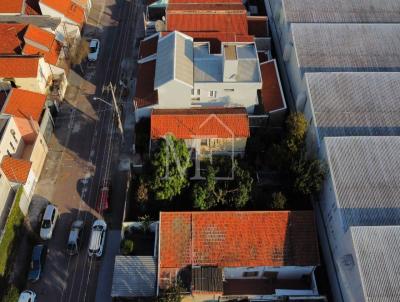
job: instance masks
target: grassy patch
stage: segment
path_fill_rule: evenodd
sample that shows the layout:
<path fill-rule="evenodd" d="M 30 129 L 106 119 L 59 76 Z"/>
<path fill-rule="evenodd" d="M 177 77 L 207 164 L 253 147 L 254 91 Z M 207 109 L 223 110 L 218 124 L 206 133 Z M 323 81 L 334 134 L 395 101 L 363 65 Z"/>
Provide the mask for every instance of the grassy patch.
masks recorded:
<path fill-rule="evenodd" d="M 18 288 L 14 286 L 11 286 L 8 290 L 6 294 L 2 299 L 1 301 L 4 302 L 17 302 L 19 298 L 20 293 L 19 292 Z"/>
<path fill-rule="evenodd" d="M 1 240 L 0 245 L 0 277 L 3 278 L 7 273 L 7 271 L 10 255 L 12 252 L 19 237 L 20 230 L 24 219 L 24 216 L 19 206 L 20 201 L 23 190 L 22 185 L 18 191 L 15 197 L 13 205 L 11 209 L 5 225 L 4 234 Z"/>

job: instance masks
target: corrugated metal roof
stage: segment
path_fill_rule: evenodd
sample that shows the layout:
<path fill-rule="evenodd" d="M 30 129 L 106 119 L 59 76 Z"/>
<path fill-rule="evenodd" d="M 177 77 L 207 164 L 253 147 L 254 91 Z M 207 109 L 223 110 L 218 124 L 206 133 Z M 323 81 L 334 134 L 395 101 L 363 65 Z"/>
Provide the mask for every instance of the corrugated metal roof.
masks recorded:
<path fill-rule="evenodd" d="M 294 46 L 296 50 L 299 67 L 305 72 L 310 71 L 314 72 L 325 71 L 400 71 L 400 28 L 400 24 L 293 24 L 292 27 Z"/>
<path fill-rule="evenodd" d="M 302 23 L 400 23 L 400 2 L 397 0 L 282 0 L 287 22 Z"/>
<path fill-rule="evenodd" d="M 114 297 L 152 297 L 156 295 L 157 262 L 155 257 L 149 256 L 116 256 L 115 261 L 113 280 L 111 296 Z"/>
<path fill-rule="evenodd" d="M 400 137 L 329 137 L 324 139 L 327 153 L 327 159 L 330 174 L 334 184 L 337 202 L 343 221 L 343 227 L 369 225 L 394 225 L 399 224 L 400 210 L 399 198 L 400 194 Z"/>
<path fill-rule="evenodd" d="M 193 43 L 191 38 L 184 36 L 178 32 L 173 32 L 158 40 L 155 82 L 155 89 L 172 80 L 177 79 L 191 86 L 193 85 Z"/>
<path fill-rule="evenodd" d="M 379 227 L 352 227 L 351 232 L 354 249 L 356 254 L 358 267 L 362 282 L 365 299 L 366 302 L 391 302 L 400 301 L 400 260 L 399 256 L 400 244 L 400 226 L 381 226 Z"/>
<path fill-rule="evenodd" d="M 349 136 L 372 135 L 400 135 L 400 73 L 396 72 L 390 73 L 307 73 L 305 74 L 316 124 L 318 128 L 318 134 L 321 140 L 324 136 Z"/>

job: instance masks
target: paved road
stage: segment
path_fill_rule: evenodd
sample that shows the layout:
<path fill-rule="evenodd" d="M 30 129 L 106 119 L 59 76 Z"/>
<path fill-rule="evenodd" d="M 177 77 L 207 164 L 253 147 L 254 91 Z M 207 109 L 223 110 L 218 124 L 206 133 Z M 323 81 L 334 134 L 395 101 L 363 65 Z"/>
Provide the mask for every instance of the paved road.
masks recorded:
<path fill-rule="evenodd" d="M 98 62 L 86 67 L 83 79 L 77 74 L 72 74 L 69 79 L 70 85 L 65 102 L 61 106 L 61 110 L 56 122 L 55 132 L 50 143 L 48 157 L 35 193 L 36 197 L 43 198 L 57 205 L 60 211 L 60 216 L 52 239 L 48 242 L 49 250 L 42 278 L 35 284 L 27 285 L 38 294 L 38 301 L 74 302 L 79 301 L 95 301 L 98 273 L 102 261 L 87 257 L 87 246 L 90 234 L 90 227 L 93 221 L 101 216 L 93 209 L 97 198 L 99 185 L 103 179 L 112 178 L 113 192 L 112 203 L 116 203 L 111 216 L 106 218 L 110 228 L 120 228 L 127 177 L 127 173 L 113 168 L 118 166 L 118 158 L 120 151 L 120 136 L 115 129 L 111 108 L 106 104 L 92 100 L 93 95 L 101 96 L 108 101 L 110 97 L 102 88 L 110 82 L 118 83 L 124 71 L 120 68 L 123 60 L 133 49 L 134 29 L 135 21 L 140 14 L 136 0 L 99 0 L 94 5 L 92 11 L 93 17 L 91 22 L 94 26 L 87 26 L 85 31 L 101 40 L 101 50 Z M 71 257 L 64 252 L 71 223 L 79 217 L 85 221 L 81 250 L 78 256 Z"/>

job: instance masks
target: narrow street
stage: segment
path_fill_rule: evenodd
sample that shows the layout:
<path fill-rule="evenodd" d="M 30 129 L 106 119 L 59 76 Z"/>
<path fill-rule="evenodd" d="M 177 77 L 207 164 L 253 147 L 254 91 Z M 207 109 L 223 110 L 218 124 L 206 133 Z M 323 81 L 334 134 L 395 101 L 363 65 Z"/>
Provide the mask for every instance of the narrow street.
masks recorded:
<path fill-rule="evenodd" d="M 49 146 L 49 154 L 32 202 L 45 199 L 58 207 L 60 214 L 53 237 L 48 243 L 48 253 L 43 274 L 39 282 L 27 286 L 38 294 L 38 301 L 95 301 L 97 284 L 97 280 L 104 256 L 111 247 L 105 246 L 105 252 L 102 259 L 89 258 L 87 252 L 91 225 L 100 215 L 94 210 L 100 183 L 106 179 L 112 179 L 112 213 L 104 218 L 108 225 L 108 234 L 113 230 L 120 230 L 124 204 L 128 172 L 126 168 L 120 168 L 120 156 L 128 150 L 131 139 L 122 140 L 115 123 L 112 107 L 97 100 L 93 100 L 94 96 L 100 97 L 111 104 L 111 94 L 104 89 L 110 82 L 117 86 L 122 78 L 129 78 L 135 70 L 125 62 L 133 59 L 135 52 L 136 25 L 143 12 L 143 6 L 136 0 L 99 0 L 94 2 L 89 22 L 84 31 L 84 38 L 96 38 L 100 40 L 100 54 L 96 63 L 85 64 L 83 77 L 73 71 L 69 78 L 69 86 L 65 100 L 61 105 L 53 136 Z M 65 250 L 71 223 L 77 219 L 84 220 L 85 224 L 79 254 L 75 256 L 67 256 Z M 129 97 L 123 100 L 117 88 L 117 101 L 130 102 Z M 124 106 L 125 115 L 129 115 L 131 107 Z M 132 136 L 131 131 L 125 131 L 125 136 Z"/>

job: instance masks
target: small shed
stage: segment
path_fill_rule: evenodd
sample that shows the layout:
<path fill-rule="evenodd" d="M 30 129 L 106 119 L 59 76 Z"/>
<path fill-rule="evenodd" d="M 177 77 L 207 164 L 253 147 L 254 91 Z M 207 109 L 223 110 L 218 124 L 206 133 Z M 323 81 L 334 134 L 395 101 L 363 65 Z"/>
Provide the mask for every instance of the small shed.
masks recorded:
<path fill-rule="evenodd" d="M 124 299 L 130 299 L 152 297 L 156 296 L 157 261 L 154 256 L 116 256 L 115 261 L 113 279 L 111 295 L 113 299 L 123 298 Z"/>

